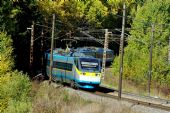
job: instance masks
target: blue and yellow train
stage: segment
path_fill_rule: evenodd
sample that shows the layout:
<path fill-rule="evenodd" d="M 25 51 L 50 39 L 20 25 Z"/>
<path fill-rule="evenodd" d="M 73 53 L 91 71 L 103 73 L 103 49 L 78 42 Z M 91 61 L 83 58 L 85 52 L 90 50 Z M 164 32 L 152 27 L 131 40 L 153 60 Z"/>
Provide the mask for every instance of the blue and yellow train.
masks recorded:
<path fill-rule="evenodd" d="M 72 87 L 77 88 L 77 87 L 82 88 L 92 89 L 97 87 L 100 85 L 101 81 L 101 69 L 100 60 L 96 58 L 90 57 L 87 56 L 82 53 L 72 52 L 67 53 L 63 51 L 65 50 L 60 49 L 57 49 L 53 50 L 53 60 L 52 75 L 52 79 L 55 81 L 60 81 L 65 83 L 69 83 Z M 47 76 L 49 76 L 50 68 L 50 51 L 49 51 L 47 52 L 46 53 L 46 72 Z"/>

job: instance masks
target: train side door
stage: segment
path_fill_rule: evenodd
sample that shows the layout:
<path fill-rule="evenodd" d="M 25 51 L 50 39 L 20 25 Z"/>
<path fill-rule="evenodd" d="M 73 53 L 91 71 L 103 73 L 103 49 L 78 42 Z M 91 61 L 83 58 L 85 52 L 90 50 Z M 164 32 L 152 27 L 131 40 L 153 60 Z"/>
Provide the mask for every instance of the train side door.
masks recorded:
<path fill-rule="evenodd" d="M 54 66 L 53 73 L 55 80 L 59 81 L 64 82 L 65 72 L 65 66 L 66 68 L 65 64 L 66 60 L 64 59 L 65 58 L 60 56 L 55 58 L 53 66 Z"/>
<path fill-rule="evenodd" d="M 68 82 L 69 83 L 71 79 L 72 81 L 73 77 L 73 62 L 72 58 L 69 58 L 68 56 L 67 62 L 66 71 L 65 78 L 66 82 Z"/>
<path fill-rule="evenodd" d="M 73 70 L 74 68 L 73 73 L 73 80 L 75 80 L 79 77 L 76 75 L 78 75 L 76 71 L 76 68 L 79 69 L 79 63 L 78 58 L 75 58 L 74 61 L 74 66 Z"/>

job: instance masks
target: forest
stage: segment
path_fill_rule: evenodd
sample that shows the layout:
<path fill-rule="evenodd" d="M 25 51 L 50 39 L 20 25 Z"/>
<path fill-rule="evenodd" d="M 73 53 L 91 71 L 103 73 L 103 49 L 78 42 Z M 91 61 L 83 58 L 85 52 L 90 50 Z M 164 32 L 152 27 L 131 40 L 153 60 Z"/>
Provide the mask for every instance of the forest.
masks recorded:
<path fill-rule="evenodd" d="M 170 27 L 170 0 L 5 0 L 7 1 L 2 0 L 0 3 L 0 88 L 0 112 L 31 112 L 32 104 L 32 95 L 30 95 L 31 88 L 31 84 L 29 72 L 30 31 L 26 29 L 31 27 L 33 20 L 36 24 L 35 37 L 39 37 L 43 29 L 46 37 L 51 37 L 51 31 L 52 21 L 52 14 L 56 14 L 56 23 L 55 28 L 57 37 L 67 36 L 67 32 L 76 32 L 77 28 L 88 29 L 121 29 L 122 25 L 123 3 L 126 2 L 126 19 L 125 30 L 127 37 L 126 45 L 124 48 L 124 69 L 123 78 L 135 82 L 134 84 L 146 86 L 148 78 L 149 58 L 151 43 L 153 47 L 152 62 L 152 84 L 153 84 L 160 88 L 166 89 L 167 94 L 170 95 L 170 60 L 168 55 L 170 51 L 169 49 Z M 113 76 L 119 76 L 119 53 L 117 52 L 117 54 L 112 65 L 113 71 Z M 35 51 L 40 49 L 40 41 L 35 43 Z M 49 46 L 49 40 L 45 43 L 47 49 Z M 39 57 L 39 54 L 35 54 L 35 59 Z M 119 52 L 119 47 L 115 45 L 116 49 Z M 154 39 L 151 41 L 151 36 Z M 16 91 L 20 90 L 20 92 Z"/>

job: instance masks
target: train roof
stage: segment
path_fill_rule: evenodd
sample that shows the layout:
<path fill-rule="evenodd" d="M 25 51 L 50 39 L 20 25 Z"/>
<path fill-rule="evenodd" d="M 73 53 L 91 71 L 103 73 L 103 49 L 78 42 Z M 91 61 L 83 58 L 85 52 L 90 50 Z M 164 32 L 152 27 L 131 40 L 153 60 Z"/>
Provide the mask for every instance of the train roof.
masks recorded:
<path fill-rule="evenodd" d="M 64 49 L 60 48 L 56 48 L 53 50 L 53 54 L 56 55 L 64 56 L 71 57 L 79 57 L 83 58 L 81 57 L 86 58 L 95 58 L 95 56 L 85 54 L 87 53 L 85 52 L 89 53 L 87 52 L 93 53 L 97 53 L 95 52 L 102 53 L 103 53 L 104 49 L 105 48 L 97 47 L 79 47 L 76 49 L 70 48 Z M 107 49 L 106 52 L 110 52 L 113 53 L 113 50 L 109 49 Z M 50 54 L 50 49 L 46 51 L 46 55 L 47 53 Z"/>
<path fill-rule="evenodd" d="M 104 50 L 104 48 L 98 47 L 77 47 L 79 48 L 75 49 L 76 51 L 83 52 L 103 52 Z M 112 52 L 114 51 L 110 49 L 106 49 L 106 51 L 108 51 Z"/>
<path fill-rule="evenodd" d="M 83 53 L 78 51 L 70 50 L 69 51 L 59 48 L 55 48 L 53 51 L 53 55 L 57 55 L 71 57 L 77 57 L 90 58 L 95 58 L 95 57 L 87 55 L 86 55 Z M 50 50 L 48 50 L 47 49 L 46 54 L 50 54 Z"/>

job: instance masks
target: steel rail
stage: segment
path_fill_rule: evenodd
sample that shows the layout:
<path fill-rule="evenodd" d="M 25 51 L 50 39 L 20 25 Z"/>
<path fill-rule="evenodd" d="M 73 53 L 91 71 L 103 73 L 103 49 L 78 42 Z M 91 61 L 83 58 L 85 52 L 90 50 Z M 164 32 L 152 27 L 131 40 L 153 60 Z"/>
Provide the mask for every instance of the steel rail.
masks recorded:
<path fill-rule="evenodd" d="M 105 88 L 111 91 L 113 93 L 111 94 L 109 94 L 103 91 L 95 91 L 93 92 L 81 89 L 78 89 L 84 92 L 92 94 L 103 97 L 115 99 L 120 101 L 124 101 L 129 102 L 134 104 L 133 106 L 137 105 L 141 105 L 152 108 L 160 109 L 166 111 L 170 111 L 170 107 L 169 100 L 161 99 L 160 98 L 158 99 L 153 97 L 145 96 L 138 96 L 140 95 L 124 92 L 122 92 L 122 97 L 123 98 L 119 99 L 118 95 L 112 95 L 114 92 L 118 92 L 118 90 L 114 90 L 114 89 L 101 86 L 101 88 Z M 161 103 L 160 101 L 164 101 L 166 103 Z M 151 100 L 157 101 L 157 103 L 152 101 Z M 144 99 L 147 100 L 149 101 L 144 101 Z M 129 98 L 130 97 L 132 98 Z"/>
<path fill-rule="evenodd" d="M 122 94 L 131 96 L 139 98 L 148 99 L 150 99 L 156 101 L 160 101 L 158 102 L 162 101 L 162 103 L 166 104 L 170 104 L 170 100 L 166 99 L 158 98 L 159 97 L 147 96 L 137 94 L 124 91 L 123 90 Z M 101 88 L 109 89 L 110 90 L 115 90 L 113 91 L 118 92 L 118 89 L 113 89 L 115 88 L 108 87 L 104 85 L 100 85 Z"/>
<path fill-rule="evenodd" d="M 115 99 L 122 101 L 126 101 L 134 104 L 135 105 L 142 105 L 148 107 L 155 108 L 163 110 L 170 111 L 170 104 L 169 106 L 165 105 L 169 103 L 169 100 L 166 100 L 162 99 L 154 100 L 157 99 L 158 98 L 149 97 L 145 96 L 147 97 L 143 96 L 141 98 L 138 94 L 138 96 L 135 95 L 134 97 L 134 94 L 128 93 L 124 93 L 123 91 L 122 96 L 122 97 L 120 100 L 118 97 L 118 95 L 113 95 L 105 93 L 98 91 L 92 93 L 99 96 L 106 97 Z M 159 103 L 159 101 L 157 100 L 165 101 L 165 103 L 161 104 L 163 103 Z M 152 102 L 151 99 L 155 101 L 158 101 L 156 104 L 156 102 Z M 146 99 L 149 101 L 144 101 L 142 100 Z M 130 98 L 125 96 L 128 96 L 127 95 L 132 97 Z M 139 99 L 132 98 L 135 97 Z M 117 90 L 113 90 L 116 91 L 117 93 Z"/>
<path fill-rule="evenodd" d="M 150 99 L 151 100 L 155 101 L 162 102 L 162 104 L 170 104 L 170 100 L 160 98 L 156 97 L 148 96 L 140 95 L 128 92 L 123 92 L 123 94 L 134 96 L 138 98 Z"/>
<path fill-rule="evenodd" d="M 158 102 L 162 102 L 162 104 L 170 104 L 170 100 L 166 99 L 158 98 L 159 97 L 146 96 L 137 94 L 124 91 L 121 93 L 127 96 L 132 96 L 138 98 L 144 99 L 148 99 L 153 100 Z M 118 92 L 118 90 L 116 89 L 112 89 L 114 88 L 107 87 L 103 85 L 99 86 L 102 88 L 105 88 L 111 90 L 115 90 L 113 91 Z"/>

